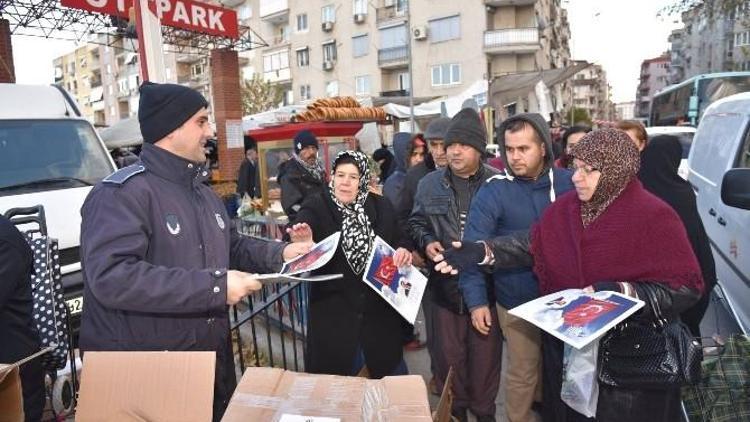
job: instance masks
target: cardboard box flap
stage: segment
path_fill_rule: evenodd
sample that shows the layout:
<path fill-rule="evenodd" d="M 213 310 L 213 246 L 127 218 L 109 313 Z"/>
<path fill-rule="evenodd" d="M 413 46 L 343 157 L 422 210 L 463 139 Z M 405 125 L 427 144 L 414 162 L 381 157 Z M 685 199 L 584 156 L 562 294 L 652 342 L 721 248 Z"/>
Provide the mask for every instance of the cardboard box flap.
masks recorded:
<path fill-rule="evenodd" d="M 87 352 L 84 357 L 76 419 L 78 421 L 172 421 L 210 421 L 212 417 L 214 382 L 216 360 L 214 352 Z"/>
<path fill-rule="evenodd" d="M 363 378 L 299 373 L 271 368 L 248 368 L 242 378 L 231 401 L 222 421 L 227 422 L 264 421 L 279 421 L 283 415 L 299 415 L 309 417 L 328 417 L 337 418 L 344 422 L 377 421 L 383 420 L 424 422 L 431 421 L 426 387 L 421 377 L 416 376 L 392 377 L 381 380 L 368 380 Z"/>
<path fill-rule="evenodd" d="M 0 421 L 6 422 L 15 421 L 22 422 L 24 418 L 22 391 L 18 368 L 25 363 L 42 355 L 53 349 L 48 347 L 18 361 L 13 363 L 0 363 Z"/>

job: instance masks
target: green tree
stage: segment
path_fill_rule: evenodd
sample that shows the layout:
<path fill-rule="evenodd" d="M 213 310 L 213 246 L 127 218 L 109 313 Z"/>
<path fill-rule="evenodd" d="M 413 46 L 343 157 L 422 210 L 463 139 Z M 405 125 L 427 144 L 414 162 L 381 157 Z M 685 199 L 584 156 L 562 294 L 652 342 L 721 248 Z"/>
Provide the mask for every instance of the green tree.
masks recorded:
<path fill-rule="evenodd" d="M 243 115 L 254 114 L 272 109 L 280 104 L 284 94 L 280 87 L 264 80 L 261 75 L 256 73 L 251 80 L 243 80 L 241 83 L 241 96 Z"/>
<path fill-rule="evenodd" d="M 567 110 L 563 118 L 569 126 L 576 125 L 583 125 L 592 126 L 592 121 L 586 109 L 578 108 L 573 106 L 572 114 L 570 109 Z M 572 122 L 571 119 L 571 114 L 572 116 Z"/>

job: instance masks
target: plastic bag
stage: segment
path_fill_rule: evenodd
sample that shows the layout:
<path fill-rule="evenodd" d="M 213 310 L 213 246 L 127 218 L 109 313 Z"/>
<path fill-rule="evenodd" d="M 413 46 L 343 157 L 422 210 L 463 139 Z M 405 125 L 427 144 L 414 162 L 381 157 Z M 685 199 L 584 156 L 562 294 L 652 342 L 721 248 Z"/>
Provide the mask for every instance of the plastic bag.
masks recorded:
<path fill-rule="evenodd" d="M 595 417 L 597 406 L 599 389 L 597 375 L 597 360 L 599 345 L 599 339 L 578 350 L 568 344 L 564 344 L 563 373 L 561 396 L 562 401 L 579 413 L 587 417 Z"/>

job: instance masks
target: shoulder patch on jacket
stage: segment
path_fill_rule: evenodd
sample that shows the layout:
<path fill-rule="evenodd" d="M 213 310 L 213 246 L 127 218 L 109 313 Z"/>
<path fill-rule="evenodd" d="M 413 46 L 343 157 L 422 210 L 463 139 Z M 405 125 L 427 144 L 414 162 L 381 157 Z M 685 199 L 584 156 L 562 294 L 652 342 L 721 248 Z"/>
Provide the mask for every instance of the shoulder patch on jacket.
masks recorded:
<path fill-rule="evenodd" d="M 132 177 L 139 174 L 143 173 L 146 169 L 144 165 L 138 164 L 132 164 L 134 165 L 127 166 L 120 169 L 111 174 L 102 180 L 105 183 L 119 185 L 123 184 Z"/>
<path fill-rule="evenodd" d="M 501 173 L 491 177 L 486 180 L 486 184 L 494 180 L 504 180 L 513 181 L 514 179 L 515 178 L 511 175 L 506 173 Z"/>

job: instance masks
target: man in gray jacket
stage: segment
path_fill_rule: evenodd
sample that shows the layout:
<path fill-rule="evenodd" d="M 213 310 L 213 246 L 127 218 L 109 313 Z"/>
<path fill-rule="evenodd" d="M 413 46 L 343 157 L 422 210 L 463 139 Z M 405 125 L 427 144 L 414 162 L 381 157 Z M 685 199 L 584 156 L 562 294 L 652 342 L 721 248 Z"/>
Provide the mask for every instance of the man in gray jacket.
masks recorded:
<path fill-rule="evenodd" d="M 208 175 L 203 147 L 213 134 L 208 121 L 207 102 L 197 91 L 178 85 L 145 83 L 140 89 L 139 120 L 144 143 L 139 162 L 119 170 L 106 178 L 91 191 L 82 208 L 81 255 L 85 283 L 80 346 L 83 351 L 215 351 L 217 355 L 214 401 L 214 420 L 220 419 L 236 384 L 227 308 L 262 286 L 247 272 L 260 273 L 279 271 L 283 259 L 290 259 L 309 250 L 309 245 L 264 241 L 240 236 L 231 225 L 223 203 L 205 183 Z"/>

